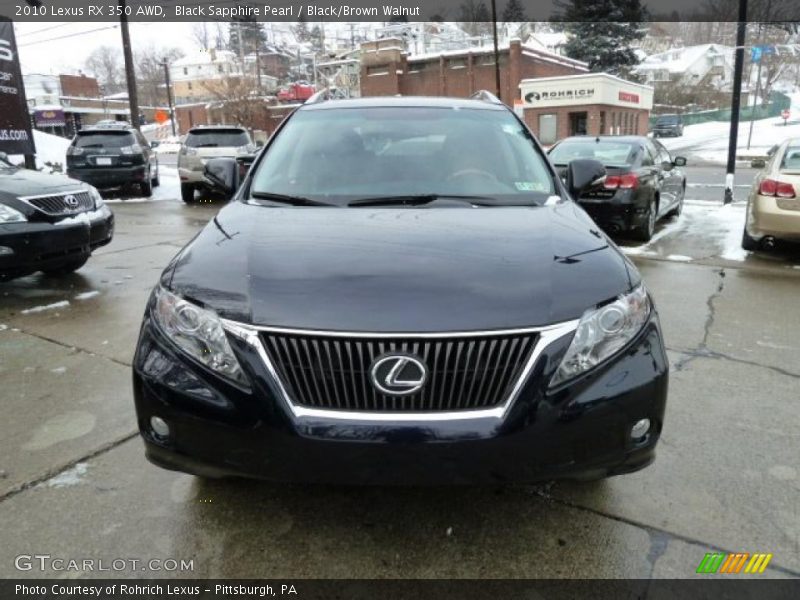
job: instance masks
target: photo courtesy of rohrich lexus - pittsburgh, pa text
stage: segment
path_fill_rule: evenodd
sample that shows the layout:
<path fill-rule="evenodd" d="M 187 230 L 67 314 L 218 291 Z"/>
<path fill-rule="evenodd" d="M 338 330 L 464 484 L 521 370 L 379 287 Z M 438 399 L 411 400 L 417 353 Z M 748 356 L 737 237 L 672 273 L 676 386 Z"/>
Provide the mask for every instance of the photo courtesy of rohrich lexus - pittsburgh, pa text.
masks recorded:
<path fill-rule="evenodd" d="M 1 0 L 0 7 L 0 433 L 0 598 L 203 599 L 286 597 L 307 600 L 397 598 L 673 598 L 790 599 L 800 595 L 800 8 L 791 0 L 678 0 L 668 7 L 655 0 L 497 0 L 278 2 L 183 0 Z"/>

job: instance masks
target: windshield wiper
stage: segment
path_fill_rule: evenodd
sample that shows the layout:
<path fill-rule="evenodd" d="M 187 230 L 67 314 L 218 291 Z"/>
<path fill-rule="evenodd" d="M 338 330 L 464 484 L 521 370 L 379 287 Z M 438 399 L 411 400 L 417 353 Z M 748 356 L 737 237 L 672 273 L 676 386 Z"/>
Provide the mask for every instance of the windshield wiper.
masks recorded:
<path fill-rule="evenodd" d="M 252 192 L 250 197 L 260 200 L 266 200 L 296 206 L 334 206 L 332 204 L 304 197 L 279 194 L 264 192 Z"/>
<path fill-rule="evenodd" d="M 440 199 L 449 199 L 462 200 L 469 204 L 475 205 L 486 206 L 498 205 L 497 200 L 493 198 L 484 196 L 440 194 L 422 194 L 417 195 L 380 196 L 376 197 L 359 198 L 348 203 L 350 207 L 361 206 L 390 206 L 394 205 L 407 206 L 418 206 L 428 204 Z"/>

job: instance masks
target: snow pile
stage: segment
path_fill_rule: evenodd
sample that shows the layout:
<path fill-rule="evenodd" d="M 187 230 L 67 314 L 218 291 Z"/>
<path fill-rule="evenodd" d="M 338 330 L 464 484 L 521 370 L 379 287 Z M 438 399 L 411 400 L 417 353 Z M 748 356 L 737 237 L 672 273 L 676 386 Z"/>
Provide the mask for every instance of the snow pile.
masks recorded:
<path fill-rule="evenodd" d="M 36 151 L 36 163 L 37 169 L 47 172 L 65 172 L 66 152 L 71 140 L 33 129 L 33 135 Z M 13 164 L 22 164 L 24 161 L 24 156 L 20 155 L 12 155 L 8 157 Z"/>
<path fill-rule="evenodd" d="M 659 138 L 660 142 L 674 155 L 679 154 L 693 159 L 716 164 L 726 164 L 729 139 L 730 122 L 709 122 L 684 127 L 684 136 L 675 138 Z M 788 138 L 800 137 L 800 122 L 794 122 L 784 125 L 783 119 L 773 117 L 753 122 L 752 138 L 749 151 L 747 145 L 751 121 L 740 121 L 737 144 L 737 154 L 743 154 L 764 156 L 771 147 L 782 142 Z"/>

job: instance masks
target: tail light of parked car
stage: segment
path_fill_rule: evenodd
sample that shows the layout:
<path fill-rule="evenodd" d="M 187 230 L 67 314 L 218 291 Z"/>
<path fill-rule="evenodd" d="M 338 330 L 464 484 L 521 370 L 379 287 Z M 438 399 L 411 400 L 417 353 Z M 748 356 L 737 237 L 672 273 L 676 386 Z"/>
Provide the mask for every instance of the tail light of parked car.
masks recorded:
<path fill-rule="evenodd" d="M 636 189 L 639 183 L 638 176 L 633 173 L 626 173 L 621 175 L 611 175 L 606 177 L 604 184 L 605 189 L 613 190 L 618 189 Z"/>
<path fill-rule="evenodd" d="M 131 155 L 138 154 L 142 153 L 142 147 L 137 144 L 133 144 L 133 145 L 122 147 L 120 149 L 121 154 L 126 155 Z"/>
<path fill-rule="evenodd" d="M 69 146 L 67 149 L 66 155 L 69 156 L 82 156 L 84 153 L 84 149 L 76 146 Z"/>
<path fill-rule="evenodd" d="M 759 195 L 784 198 L 795 198 L 795 191 L 793 186 L 791 183 L 781 182 L 770 179 L 764 179 L 759 186 Z"/>

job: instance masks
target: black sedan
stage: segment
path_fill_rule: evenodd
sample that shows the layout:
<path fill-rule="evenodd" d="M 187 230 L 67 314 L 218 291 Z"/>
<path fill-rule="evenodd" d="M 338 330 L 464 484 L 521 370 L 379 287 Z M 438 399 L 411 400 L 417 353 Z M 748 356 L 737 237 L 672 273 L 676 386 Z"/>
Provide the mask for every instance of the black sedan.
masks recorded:
<path fill-rule="evenodd" d="M 659 142 L 643 136 L 577 136 L 564 139 L 549 150 L 550 159 L 563 174 L 569 161 L 579 158 L 599 160 L 607 168 L 606 178 L 580 193 L 578 201 L 594 220 L 610 234 L 630 235 L 640 241 L 649 241 L 654 232 L 657 221 L 663 217 L 680 215 L 685 195 L 686 177 L 680 168 L 687 163 L 684 157 L 673 157 Z"/>
<path fill-rule="evenodd" d="M 636 268 L 569 197 L 606 173 L 597 161 L 575 161 L 567 168 L 567 188 L 524 123 L 499 101 L 484 93 L 482 99 L 424 98 L 378 98 L 308 102 L 286 119 L 238 185 L 239 168 L 234 159 L 211 159 L 205 173 L 223 192 L 237 195 L 167 267 L 146 308 L 134 361 L 134 399 L 147 457 L 157 465 L 206 476 L 244 475 L 284 481 L 355 483 L 449 483 L 534 481 L 558 477 L 590 479 L 635 471 L 650 464 L 663 426 L 669 370 L 656 310 Z"/>
<path fill-rule="evenodd" d="M 73 272 L 85 264 L 93 250 L 110 242 L 113 236 L 114 216 L 95 188 L 89 185 L 61 175 L 47 174 L 12 166 L 4 157 L 0 157 L 0 282 L 40 271 L 50 275 L 63 275 Z"/>

